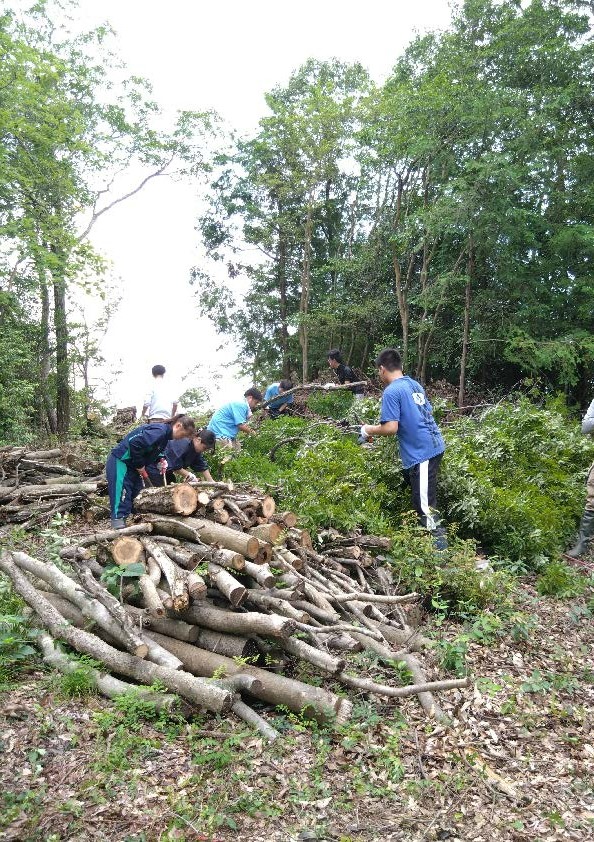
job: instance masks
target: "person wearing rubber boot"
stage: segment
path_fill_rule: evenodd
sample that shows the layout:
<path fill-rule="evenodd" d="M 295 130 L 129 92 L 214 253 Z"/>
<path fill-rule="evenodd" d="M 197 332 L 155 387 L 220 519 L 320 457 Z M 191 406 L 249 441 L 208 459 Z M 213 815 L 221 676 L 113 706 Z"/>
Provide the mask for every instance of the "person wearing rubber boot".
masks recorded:
<path fill-rule="evenodd" d="M 165 448 L 164 457 L 168 466 L 165 474 L 161 473 L 157 464 L 147 465 L 147 471 L 152 485 L 158 487 L 175 481 L 177 476 L 185 482 L 196 482 L 198 473 L 207 481 L 212 482 L 213 478 L 203 454 L 207 451 L 214 451 L 216 443 L 216 436 L 209 429 L 201 429 L 196 432 L 191 439 L 184 439 L 177 441 L 170 441 Z"/>
<path fill-rule="evenodd" d="M 162 474 L 167 470 L 167 463 L 162 454 L 169 441 L 190 437 L 195 431 L 194 421 L 188 415 L 178 414 L 162 423 L 151 423 L 135 428 L 121 440 L 111 452 L 106 464 L 106 472 L 109 496 L 112 528 L 120 529 L 125 527 L 125 519 L 131 512 L 134 499 L 142 489 L 148 477 L 146 466 L 156 462 Z"/>
<path fill-rule="evenodd" d="M 390 348 L 383 350 L 376 359 L 380 380 L 386 385 L 382 398 L 380 425 L 362 425 L 358 443 L 363 443 L 373 436 L 397 435 L 402 464 L 411 489 L 413 507 L 417 513 L 421 524 L 432 533 L 436 550 L 447 550 L 446 532 L 442 525 L 436 497 L 438 472 L 445 448 L 444 441 L 423 388 L 419 383 L 403 373 L 401 356 L 397 350 Z"/>
<path fill-rule="evenodd" d="M 585 509 L 581 520 L 579 533 L 577 543 L 564 554 L 570 558 L 578 559 L 586 554 L 594 538 L 594 462 L 589 469 L 586 485 L 587 493 Z M 582 422 L 582 432 L 586 435 L 594 435 L 594 399 L 590 405 Z"/>

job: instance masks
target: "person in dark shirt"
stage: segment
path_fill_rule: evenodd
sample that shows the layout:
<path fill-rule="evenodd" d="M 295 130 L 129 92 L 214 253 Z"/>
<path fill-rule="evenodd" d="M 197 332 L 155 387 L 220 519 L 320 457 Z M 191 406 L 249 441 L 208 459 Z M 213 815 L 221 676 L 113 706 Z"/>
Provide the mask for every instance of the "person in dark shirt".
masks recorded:
<path fill-rule="evenodd" d="M 357 378 L 352 368 L 344 363 L 341 353 L 339 349 L 333 349 L 328 352 L 328 366 L 333 369 L 341 385 L 356 382 Z M 352 387 L 349 391 L 353 393 L 355 399 L 359 400 L 364 398 L 364 386 L 360 385 Z"/>
<path fill-rule="evenodd" d="M 216 437 L 213 432 L 205 428 L 196 432 L 192 438 L 178 441 L 170 441 L 165 449 L 164 456 L 168 464 L 165 478 L 168 484 L 175 481 L 176 477 L 180 477 L 186 482 L 195 482 L 198 478 L 195 474 L 200 473 L 203 478 L 209 482 L 213 481 L 206 461 L 203 454 L 207 451 L 215 449 Z M 164 477 L 155 464 L 146 467 L 151 483 L 155 486 L 164 486 Z"/>
<path fill-rule="evenodd" d="M 163 473 L 167 470 L 167 463 L 162 453 L 170 441 L 186 438 L 194 433 L 195 427 L 193 419 L 183 414 L 179 414 L 162 423 L 150 423 L 136 428 L 128 434 L 113 448 L 106 464 L 106 471 L 112 523 L 112 528 L 120 529 L 125 527 L 125 518 L 131 513 L 133 501 L 143 487 L 144 480 L 148 478 L 147 467 L 157 462 L 156 471 Z"/>

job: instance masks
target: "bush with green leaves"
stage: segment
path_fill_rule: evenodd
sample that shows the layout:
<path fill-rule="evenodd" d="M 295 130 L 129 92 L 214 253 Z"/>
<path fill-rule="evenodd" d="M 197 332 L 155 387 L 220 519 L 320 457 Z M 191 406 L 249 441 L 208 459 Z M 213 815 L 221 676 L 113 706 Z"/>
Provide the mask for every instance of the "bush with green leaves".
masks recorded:
<path fill-rule="evenodd" d="M 560 560 L 553 560 L 546 566 L 538 577 L 536 585 L 538 593 L 543 596 L 548 596 L 560 599 L 572 598 L 583 594 L 586 589 L 586 579 L 578 572 Z"/>
<path fill-rule="evenodd" d="M 353 394 L 347 390 L 339 390 L 335 391 L 330 390 L 326 391 L 314 391 L 307 397 L 307 405 L 310 410 L 317 415 L 328 418 L 339 419 L 345 418 L 354 401 Z"/>
<path fill-rule="evenodd" d="M 0 686 L 5 686 L 15 679 L 22 667 L 36 654 L 36 650 L 32 645 L 38 635 L 38 630 L 29 627 L 28 619 L 24 616 L 25 602 L 15 593 L 10 584 L 5 578 L 0 577 Z"/>
<path fill-rule="evenodd" d="M 554 557 L 570 538 L 583 507 L 585 472 L 594 455 L 594 443 L 581 434 L 578 424 L 569 417 L 562 401 L 552 401 L 544 408 L 533 405 L 525 397 L 513 402 L 502 402 L 486 411 L 478 418 L 461 418 L 445 429 L 447 448 L 440 477 L 440 490 L 447 521 L 459 523 L 462 534 L 475 536 L 491 554 L 537 566 L 544 557 Z"/>
<path fill-rule="evenodd" d="M 394 534 L 388 558 L 395 580 L 399 582 L 401 588 L 421 594 L 427 606 L 438 612 L 463 618 L 472 616 L 481 609 L 492 606 L 496 607 L 504 604 L 513 585 L 511 577 L 504 572 L 481 572 L 476 569 L 476 547 L 474 541 L 461 539 L 454 534 L 450 534 L 448 550 L 437 551 L 430 534 L 417 523 L 414 513 L 407 513 L 402 519 L 401 527 Z"/>

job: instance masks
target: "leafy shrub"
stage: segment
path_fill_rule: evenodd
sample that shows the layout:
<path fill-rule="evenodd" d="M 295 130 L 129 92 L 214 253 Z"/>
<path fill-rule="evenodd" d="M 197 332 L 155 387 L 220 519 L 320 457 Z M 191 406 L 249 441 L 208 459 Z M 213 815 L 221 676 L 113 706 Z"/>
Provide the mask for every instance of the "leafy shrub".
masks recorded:
<path fill-rule="evenodd" d="M 340 390 L 338 391 L 314 391 L 308 396 L 307 403 L 308 408 L 317 415 L 328 418 L 339 419 L 345 418 L 350 408 L 354 401 L 352 393 L 347 390 Z"/>
<path fill-rule="evenodd" d="M 29 627 L 27 618 L 22 614 L 25 604 L 14 591 L 6 579 L 0 577 L 0 686 L 9 684 L 14 679 L 25 663 L 37 652 L 32 645 L 39 631 Z"/>
<path fill-rule="evenodd" d="M 558 560 L 554 560 L 547 565 L 540 576 L 538 577 L 536 585 L 538 593 L 543 596 L 548 596 L 561 599 L 574 597 L 580 595 L 585 591 L 586 585 L 585 579 L 576 571 L 566 564 Z"/>
<path fill-rule="evenodd" d="M 449 548 L 444 551 L 436 551 L 431 535 L 417 524 L 415 515 L 411 513 L 404 516 L 401 528 L 393 534 L 393 541 L 389 557 L 389 562 L 395 576 L 406 589 L 422 594 L 427 605 L 442 613 L 466 618 L 488 606 L 496 606 L 504 603 L 512 586 L 512 581 L 506 573 L 500 572 L 486 574 L 476 570 L 476 548 L 473 541 L 451 536 Z"/>
<path fill-rule="evenodd" d="M 542 558 L 554 556 L 568 539 L 583 508 L 584 492 L 583 485 L 585 469 L 594 456 L 593 443 L 582 435 L 574 421 L 569 419 L 563 405 L 556 400 L 543 409 L 522 398 L 515 402 L 501 403 L 485 412 L 479 419 L 462 418 L 445 429 L 447 448 L 440 477 L 440 488 L 448 521 L 458 523 L 463 534 L 477 537 L 490 553 L 536 566 Z"/>

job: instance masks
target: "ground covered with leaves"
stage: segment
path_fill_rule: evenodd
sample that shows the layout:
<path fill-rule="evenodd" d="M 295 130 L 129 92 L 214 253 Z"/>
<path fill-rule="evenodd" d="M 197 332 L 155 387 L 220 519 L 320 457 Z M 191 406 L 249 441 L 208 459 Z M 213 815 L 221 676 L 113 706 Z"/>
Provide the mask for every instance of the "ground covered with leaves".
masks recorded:
<path fill-rule="evenodd" d="M 587 839 L 594 831 L 594 736 L 591 716 L 594 709 L 594 604 L 589 589 L 580 597 L 562 600 L 540 596 L 529 583 L 519 585 L 510 603 L 496 614 L 482 612 L 464 625 L 432 617 L 426 624 L 436 641 L 433 662 L 457 675 L 467 669 L 476 679 L 473 689 L 442 694 L 440 700 L 455 724 L 449 730 L 427 720 L 415 699 L 384 703 L 359 697 L 351 723 L 339 728 L 321 728 L 281 711 L 268 713 L 283 737 L 271 747 L 234 720 L 196 719 L 189 723 L 175 716 L 158 716 L 152 708 L 131 697 L 112 704 L 94 696 L 78 698 L 67 695 L 87 692 L 83 681 L 67 681 L 33 666 L 16 676 L 2 693 L 2 821 L 0 838 L 8 840 L 214 840 L 342 840 L 524 840 Z M 374 658 L 365 654 L 369 675 L 382 675 Z"/>

